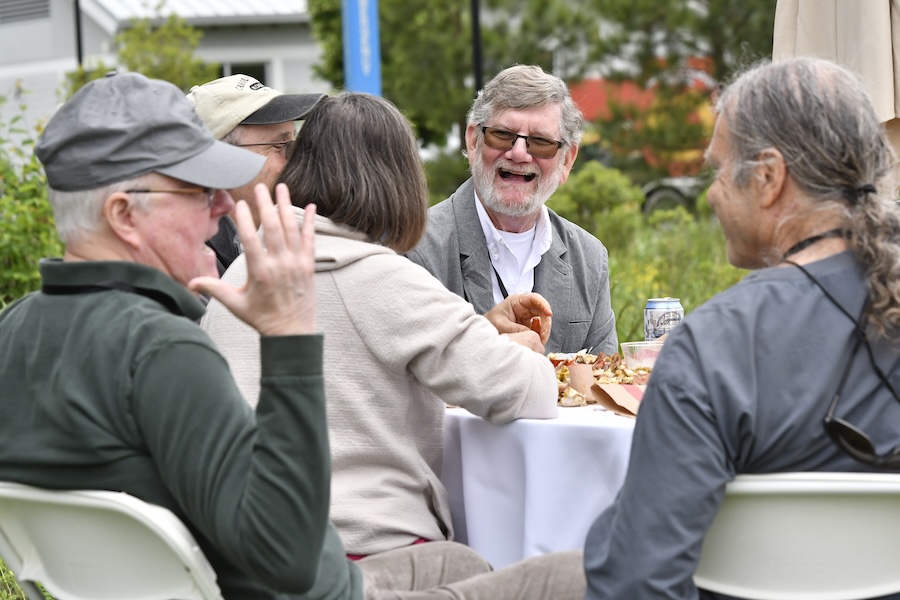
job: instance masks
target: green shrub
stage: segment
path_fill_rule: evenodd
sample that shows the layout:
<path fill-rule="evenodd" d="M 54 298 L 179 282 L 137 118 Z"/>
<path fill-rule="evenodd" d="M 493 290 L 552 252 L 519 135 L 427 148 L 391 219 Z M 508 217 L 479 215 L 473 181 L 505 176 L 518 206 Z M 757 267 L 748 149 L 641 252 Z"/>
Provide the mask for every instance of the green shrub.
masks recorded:
<path fill-rule="evenodd" d="M 7 124 L 0 124 L 0 307 L 23 295 L 40 287 L 38 260 L 44 256 L 60 256 L 63 248 L 56 233 L 52 210 L 47 199 L 43 170 L 33 152 L 34 140 L 38 133 L 24 128 L 21 114 L 14 116 Z M 5 97 L 0 97 L 0 103 L 6 103 Z"/>
<path fill-rule="evenodd" d="M 646 216 L 641 212 L 643 193 L 622 172 L 596 162 L 589 162 L 571 176 L 547 204 L 560 215 L 574 222 L 599 238 L 609 250 L 611 304 L 617 318 L 617 332 L 620 341 L 634 341 L 643 339 L 643 310 L 648 298 L 670 296 L 679 298 L 687 314 L 714 295 L 739 281 L 745 272 L 728 264 L 722 230 L 705 200 L 705 193 L 696 201 L 697 211 L 693 214 L 682 207 L 669 210 L 658 210 Z"/>
<path fill-rule="evenodd" d="M 433 205 L 447 198 L 470 176 L 467 159 L 461 155 L 460 151 L 441 152 L 434 158 L 424 163 L 429 192 L 430 205 Z"/>
<path fill-rule="evenodd" d="M 143 74 L 151 78 L 169 81 L 187 93 L 193 85 L 216 79 L 219 75 L 219 64 L 206 63 L 194 55 L 204 33 L 190 24 L 173 12 L 164 17 L 166 0 L 162 0 L 154 4 L 155 18 L 131 18 L 129 27 L 116 34 L 114 41 L 117 57 L 116 64 L 107 65 L 101 60 L 94 61 L 89 67 L 78 66 L 75 71 L 67 73 L 63 92 L 64 98 L 68 99 L 89 81 L 103 77 L 107 72 L 118 68 Z"/>
<path fill-rule="evenodd" d="M 611 302 L 617 317 L 617 330 L 620 341 L 634 341 L 643 339 L 643 309 L 648 298 L 671 296 L 680 298 L 686 314 L 713 296 L 738 282 L 746 272 L 731 266 L 727 259 L 721 227 L 714 217 L 694 217 L 681 207 L 674 210 L 655 212 L 629 246 L 618 248 L 610 248 Z"/>
<path fill-rule="evenodd" d="M 586 164 L 577 172 L 573 173 L 565 184 L 561 186 L 546 204 L 563 217 L 577 224 L 600 239 L 609 248 L 627 246 L 642 225 L 641 208 L 644 198 L 642 192 L 620 171 L 604 166 L 601 162 L 594 161 Z"/>

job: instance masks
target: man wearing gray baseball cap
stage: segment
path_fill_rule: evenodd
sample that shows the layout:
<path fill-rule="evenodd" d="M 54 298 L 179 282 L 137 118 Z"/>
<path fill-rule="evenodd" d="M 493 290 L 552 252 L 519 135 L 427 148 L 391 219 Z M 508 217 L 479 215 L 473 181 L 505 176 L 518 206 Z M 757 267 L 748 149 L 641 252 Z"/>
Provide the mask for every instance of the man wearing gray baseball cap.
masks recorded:
<path fill-rule="evenodd" d="M 240 186 L 257 175 L 265 159 L 251 152 L 214 140 L 178 87 L 128 72 L 91 82 L 62 106 L 48 124 L 35 150 L 45 169 L 57 227 L 66 250 L 63 259 L 41 260 L 42 289 L 14 302 L 0 314 L 0 479 L 55 489 L 95 489 L 121 491 L 172 510 L 192 532 L 215 571 L 224 598 L 277 598 L 280 592 L 304 594 L 315 586 L 342 598 L 361 597 L 361 576 L 349 569 L 340 540 L 328 522 L 330 465 L 322 374 L 322 336 L 315 333 L 313 208 L 308 208 L 302 232 L 298 229 L 286 187 L 278 186 L 274 205 L 264 184 L 254 190 L 266 245 L 264 249 L 245 202 L 238 202 L 235 221 L 245 240 L 248 282 L 238 289 L 218 280 L 214 254 L 204 244 L 235 204 L 224 188 Z M 195 293 L 211 294 L 261 334 L 261 393 L 255 415 L 242 397 L 221 354 L 195 322 L 204 310 Z"/>
<path fill-rule="evenodd" d="M 262 169 L 256 177 L 244 185 L 228 188 L 234 200 L 249 199 L 256 184 L 262 183 L 272 190 L 278 177 L 284 168 L 295 137 L 295 122 L 303 119 L 316 103 L 326 95 L 321 93 L 305 94 L 284 94 L 247 75 L 235 74 L 193 87 L 187 96 L 201 119 L 218 140 L 253 151 L 266 159 Z M 218 232 L 207 243 L 216 252 L 218 269 L 221 276 L 242 250 L 233 219 L 227 215 L 221 219 Z M 251 204 L 251 212 L 258 226 L 259 218 Z"/>

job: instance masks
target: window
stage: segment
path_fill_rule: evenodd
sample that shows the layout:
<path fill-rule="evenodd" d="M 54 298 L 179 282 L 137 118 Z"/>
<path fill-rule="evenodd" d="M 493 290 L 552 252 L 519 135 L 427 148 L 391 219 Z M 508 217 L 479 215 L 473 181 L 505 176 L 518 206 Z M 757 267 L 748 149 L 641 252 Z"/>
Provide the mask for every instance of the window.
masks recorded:
<path fill-rule="evenodd" d="M 235 74 L 244 74 L 255 78 L 262 83 L 266 85 L 266 67 L 265 63 L 222 63 L 220 67 L 220 76 L 227 76 Z"/>

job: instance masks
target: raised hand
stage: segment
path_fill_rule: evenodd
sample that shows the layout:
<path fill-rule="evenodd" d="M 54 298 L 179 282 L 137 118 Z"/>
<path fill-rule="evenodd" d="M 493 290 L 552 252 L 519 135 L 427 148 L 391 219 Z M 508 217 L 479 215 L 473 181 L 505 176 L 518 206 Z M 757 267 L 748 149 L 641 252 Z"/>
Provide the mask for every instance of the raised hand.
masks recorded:
<path fill-rule="evenodd" d="M 191 290 L 213 296 L 239 318 L 263 335 L 287 335 L 315 333 L 315 296 L 314 281 L 315 265 L 314 242 L 315 204 L 306 206 L 302 234 L 295 218 L 287 187 L 281 183 L 276 188 L 276 204 L 272 203 L 271 197 L 265 185 L 259 183 L 254 189 L 265 247 L 256 232 L 248 205 L 243 201 L 238 202 L 235 212 L 235 219 L 247 260 L 248 279 L 242 287 L 235 287 L 213 277 L 194 278 L 189 284 Z"/>

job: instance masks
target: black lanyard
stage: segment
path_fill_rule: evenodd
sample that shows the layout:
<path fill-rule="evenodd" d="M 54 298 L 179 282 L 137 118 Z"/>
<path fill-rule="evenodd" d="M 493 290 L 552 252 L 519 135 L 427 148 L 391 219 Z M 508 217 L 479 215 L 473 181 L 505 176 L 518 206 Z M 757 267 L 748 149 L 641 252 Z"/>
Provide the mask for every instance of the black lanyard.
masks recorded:
<path fill-rule="evenodd" d="M 859 341 L 865 344 L 870 360 L 871 366 L 881 382 L 891 393 L 896 400 L 900 403 L 900 396 L 891 383 L 889 379 L 878 365 L 875 359 L 874 353 L 865 330 L 865 317 L 867 313 L 871 299 L 867 296 L 860 315 L 859 319 L 855 319 L 845 307 L 839 303 L 820 281 L 813 276 L 805 267 L 793 261 L 787 260 L 783 261 L 796 267 L 812 282 L 819 288 L 830 302 L 837 308 L 854 324 L 855 334 L 858 338 L 857 345 L 854 349 L 855 354 Z"/>
<path fill-rule="evenodd" d="M 504 299 L 508 298 L 508 293 L 506 288 L 500 276 L 492 262 L 492 268 L 495 274 L 497 282 L 498 282 L 501 293 Z"/>

